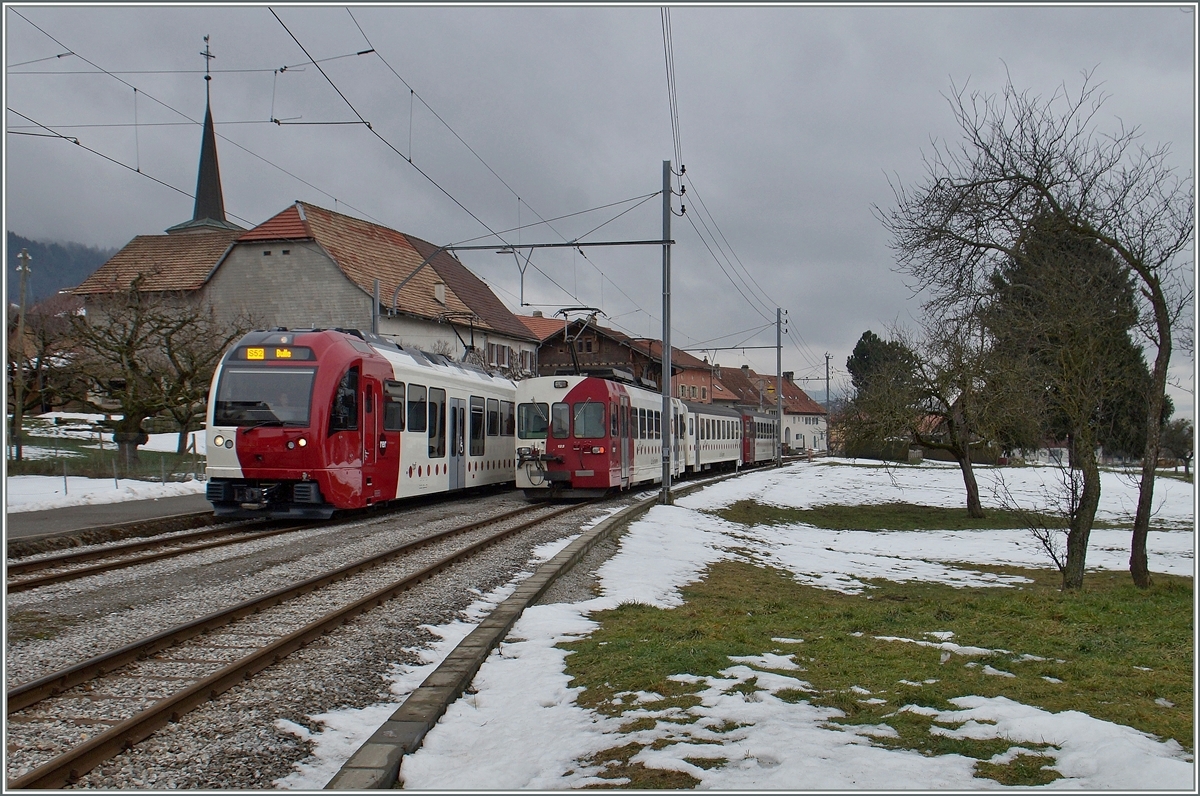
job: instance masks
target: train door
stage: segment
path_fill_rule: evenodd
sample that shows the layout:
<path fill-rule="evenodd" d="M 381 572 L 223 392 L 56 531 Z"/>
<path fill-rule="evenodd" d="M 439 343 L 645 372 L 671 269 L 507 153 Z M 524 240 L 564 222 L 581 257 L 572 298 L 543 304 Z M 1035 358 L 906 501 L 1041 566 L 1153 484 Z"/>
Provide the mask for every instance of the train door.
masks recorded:
<path fill-rule="evenodd" d="M 362 460 L 364 471 L 368 473 L 373 472 L 376 461 L 379 432 L 376 407 L 377 399 L 377 390 L 373 379 L 364 374 L 362 381 L 362 407 L 363 417 L 362 430 L 363 456 Z"/>
<path fill-rule="evenodd" d="M 465 429 L 466 407 L 464 399 L 452 397 L 448 399 L 449 405 L 449 447 L 448 452 L 449 460 L 449 490 L 463 489 L 466 485 Z"/>
<path fill-rule="evenodd" d="M 632 441 L 631 436 L 630 411 L 630 403 L 628 395 L 621 395 L 620 400 L 620 438 L 618 442 L 620 450 L 621 478 L 621 488 L 629 487 L 630 479 L 630 466 Z"/>
<path fill-rule="evenodd" d="M 755 436 L 754 422 L 753 418 L 747 415 L 742 415 L 743 435 L 742 445 L 743 451 L 743 463 L 748 465 L 753 463 L 756 459 L 755 452 Z"/>

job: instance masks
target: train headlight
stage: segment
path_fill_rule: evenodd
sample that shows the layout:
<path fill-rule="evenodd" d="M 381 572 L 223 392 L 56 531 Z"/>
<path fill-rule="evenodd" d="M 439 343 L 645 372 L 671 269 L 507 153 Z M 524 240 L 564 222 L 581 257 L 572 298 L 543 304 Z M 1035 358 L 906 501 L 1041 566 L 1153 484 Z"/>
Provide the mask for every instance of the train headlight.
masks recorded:
<path fill-rule="evenodd" d="M 305 447 L 307 444 L 307 442 L 306 438 L 301 437 L 298 441 L 298 445 L 301 447 Z"/>
<path fill-rule="evenodd" d="M 517 452 L 518 456 L 523 457 L 528 457 L 532 453 L 532 449 L 529 447 L 518 447 Z"/>
<path fill-rule="evenodd" d="M 293 449 L 297 446 L 296 445 L 295 441 L 291 440 L 289 440 L 286 445 L 286 446 L 289 450 Z"/>
<path fill-rule="evenodd" d="M 605 453 L 605 447 L 601 446 L 595 446 L 590 449 L 592 454 L 601 454 Z"/>
<path fill-rule="evenodd" d="M 218 435 L 214 437 L 213 441 L 215 446 L 220 447 L 224 444 L 225 439 L 222 435 L 218 434 Z"/>
<path fill-rule="evenodd" d="M 233 447 L 234 442 L 232 438 L 225 439 L 224 446 L 225 448 L 229 449 Z"/>

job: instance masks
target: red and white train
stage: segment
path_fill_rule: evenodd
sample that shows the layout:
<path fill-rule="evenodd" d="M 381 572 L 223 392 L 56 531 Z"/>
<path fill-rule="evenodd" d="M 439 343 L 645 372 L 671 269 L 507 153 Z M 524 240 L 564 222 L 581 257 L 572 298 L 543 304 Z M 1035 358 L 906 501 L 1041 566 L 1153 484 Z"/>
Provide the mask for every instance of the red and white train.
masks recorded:
<path fill-rule="evenodd" d="M 475 367 L 433 354 L 402 348 L 375 335 L 352 330 L 251 331 L 225 356 L 212 381 L 207 418 L 207 496 L 218 516 L 328 518 L 338 509 L 358 509 L 406 497 L 513 481 L 515 467 L 515 383 Z"/>
<path fill-rule="evenodd" d="M 617 372 L 604 375 L 574 375 L 532 378 L 517 383 L 517 457 L 516 484 L 529 497 L 591 497 L 641 484 L 661 483 L 663 466 L 662 394 L 636 385 L 630 375 Z M 729 468 L 772 461 L 775 454 L 776 418 L 764 413 L 671 399 L 671 477 L 717 468 Z"/>

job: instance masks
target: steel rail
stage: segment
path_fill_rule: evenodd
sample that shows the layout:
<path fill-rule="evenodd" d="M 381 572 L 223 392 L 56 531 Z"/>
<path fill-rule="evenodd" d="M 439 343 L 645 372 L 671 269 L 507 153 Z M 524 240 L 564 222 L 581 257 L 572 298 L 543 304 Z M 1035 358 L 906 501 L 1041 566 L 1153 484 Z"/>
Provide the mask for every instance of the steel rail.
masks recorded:
<path fill-rule="evenodd" d="M 19 560 L 6 564 L 6 572 L 9 577 L 18 576 L 64 564 L 69 564 L 94 560 L 112 555 L 137 551 L 179 542 L 187 542 L 239 531 L 245 527 L 262 523 L 265 520 L 250 520 L 245 522 L 227 524 L 179 534 L 165 538 L 161 536 L 118 544 L 107 547 L 73 551 L 26 561 Z"/>
<path fill-rule="evenodd" d="M 148 656 L 257 612 L 323 587 L 428 544 L 521 514 L 538 509 L 536 504 L 519 508 L 418 539 L 259 596 L 245 600 L 229 608 L 203 616 L 185 624 L 162 631 L 15 687 L 6 692 L 7 714 L 14 713 L 134 661 Z"/>
<path fill-rule="evenodd" d="M 29 590 L 39 587 L 81 578 L 106 572 L 184 555 L 191 553 L 234 544 L 238 544 L 314 527 L 323 523 L 309 523 L 299 525 L 259 532 L 145 555 L 58 572 L 22 580 L 7 582 L 6 593 L 11 594 Z"/>
<path fill-rule="evenodd" d="M 60 788 L 77 780 L 97 765 L 143 740 L 168 723 L 175 721 L 197 706 L 212 699 L 316 639 L 332 631 L 352 618 L 385 602 L 453 565 L 506 538 L 559 515 L 580 508 L 578 504 L 557 509 L 495 534 L 448 555 L 426 567 L 324 616 L 182 690 L 22 776 L 8 781 L 8 787 L 14 789 L 36 788 L 47 789 Z M 530 510 L 526 507 L 508 514 Z M 480 524 L 497 521 L 493 519 Z"/>

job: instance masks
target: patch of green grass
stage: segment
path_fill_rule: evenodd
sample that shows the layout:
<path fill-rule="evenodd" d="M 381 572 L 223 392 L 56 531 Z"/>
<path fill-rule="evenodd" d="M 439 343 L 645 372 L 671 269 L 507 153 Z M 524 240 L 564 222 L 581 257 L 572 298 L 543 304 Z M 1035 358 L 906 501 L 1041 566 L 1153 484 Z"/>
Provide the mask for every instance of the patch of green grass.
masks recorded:
<path fill-rule="evenodd" d="M 793 689 L 775 695 L 786 702 L 806 701 L 842 711 L 833 722 L 848 725 L 889 724 L 900 737 L 872 737 L 872 743 L 934 755 L 957 753 L 980 759 L 976 775 L 1015 785 L 1041 785 L 1058 775 L 1042 769 L 1050 750 L 1038 748 L 1003 765 L 986 762 L 1014 745 L 1008 740 L 977 741 L 933 735 L 931 717 L 898 709 L 908 704 L 953 711 L 952 698 L 969 695 L 1005 697 L 1053 712 L 1075 710 L 1177 741 L 1192 750 L 1192 644 L 1193 589 L 1191 579 L 1156 574 L 1151 589 L 1137 590 L 1126 573 L 1088 573 L 1082 592 L 1062 593 L 1058 571 L 1007 567 L 977 567 L 1031 580 L 1022 586 L 959 589 L 936 583 L 874 581 L 866 594 L 849 595 L 798 584 L 788 573 L 728 560 L 711 566 L 702 580 L 683 589 L 684 604 L 669 610 L 631 604 L 593 615 L 601 626 L 589 637 L 565 644 L 568 672 L 584 689 L 578 703 L 617 717 L 638 706 L 611 704 L 612 695 L 624 691 L 655 691 L 668 699 L 654 707 L 697 705 L 701 685 L 667 679 L 678 674 L 714 677 L 730 666 L 729 656 L 752 655 L 785 647 L 805 669 L 795 675 L 813 685 L 816 694 Z M 933 631 L 952 631 L 956 643 L 995 650 L 983 656 L 952 655 L 943 663 L 940 648 L 875 638 L 881 635 L 936 643 Z M 1017 675 L 1013 678 L 984 674 L 984 665 Z M 773 637 L 803 638 L 805 643 L 781 645 Z"/>
<path fill-rule="evenodd" d="M 594 789 L 618 788 L 643 790 L 654 789 L 691 789 L 700 784 L 699 780 L 683 772 L 649 768 L 641 763 L 630 763 L 631 758 L 644 748 L 643 744 L 632 743 L 598 752 L 584 760 L 586 764 L 603 766 L 596 777 L 615 781 L 611 784 L 594 784 L 586 787 Z"/>
<path fill-rule="evenodd" d="M 805 509 L 786 508 L 767 505 L 744 499 L 714 513 L 731 522 L 749 526 L 767 524 L 804 524 L 831 530 L 986 530 L 1024 528 L 1027 514 L 992 508 L 986 509 L 984 518 L 971 518 L 965 508 L 949 508 L 900 503 L 869 505 L 826 505 Z M 1038 521 L 1051 528 L 1066 528 L 1062 518 L 1038 514 Z M 1096 527 L 1108 527 L 1097 522 Z"/>
<path fill-rule="evenodd" d="M 24 420 L 24 448 L 40 448 L 39 455 L 48 450 L 51 454 L 42 458 L 8 461 L 9 475 L 34 475 L 63 476 L 65 463 L 68 475 L 95 478 L 112 478 L 114 461 L 119 477 L 158 481 L 164 472 L 170 481 L 172 474 L 203 472 L 206 457 L 193 454 L 139 450 L 138 461 L 129 468 L 120 457 L 113 442 L 106 442 L 101 450 L 90 423 L 65 423 L 65 427 L 75 432 L 88 432 L 89 438 L 58 437 L 54 434 L 60 430 L 53 421 L 35 417 Z"/>
<path fill-rule="evenodd" d="M 1001 764 L 982 761 L 975 765 L 976 776 L 995 780 L 1003 785 L 1022 785 L 1026 786 L 1047 784 L 1062 777 L 1060 773 L 1047 767 L 1055 764 L 1055 759 L 1047 755 L 1019 753 L 1008 763 Z"/>

